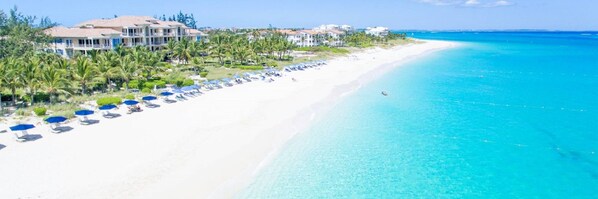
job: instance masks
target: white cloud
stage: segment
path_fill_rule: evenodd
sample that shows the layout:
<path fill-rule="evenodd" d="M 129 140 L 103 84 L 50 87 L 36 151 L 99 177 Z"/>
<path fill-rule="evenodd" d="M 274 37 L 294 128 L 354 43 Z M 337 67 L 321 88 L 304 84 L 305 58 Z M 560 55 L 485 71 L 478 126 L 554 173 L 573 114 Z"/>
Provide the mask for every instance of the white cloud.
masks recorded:
<path fill-rule="evenodd" d="M 508 6 L 513 5 L 513 3 L 505 0 L 499 0 L 495 2 L 494 1 L 493 6 Z"/>
<path fill-rule="evenodd" d="M 514 5 L 514 3 L 509 0 L 416 0 L 422 3 L 425 3 L 438 6 L 456 6 L 477 7 L 494 7 L 507 6 Z"/>
<path fill-rule="evenodd" d="M 468 0 L 463 4 L 467 6 L 473 6 L 478 5 L 481 3 L 477 0 Z"/>

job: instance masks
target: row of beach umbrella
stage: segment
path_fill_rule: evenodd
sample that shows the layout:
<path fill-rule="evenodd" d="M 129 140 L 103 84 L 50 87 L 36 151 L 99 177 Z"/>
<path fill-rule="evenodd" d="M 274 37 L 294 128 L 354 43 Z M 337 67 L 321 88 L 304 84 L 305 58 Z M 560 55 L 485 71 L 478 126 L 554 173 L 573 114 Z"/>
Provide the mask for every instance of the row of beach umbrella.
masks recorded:
<path fill-rule="evenodd" d="M 12 131 L 24 131 L 35 128 L 35 125 L 31 124 L 19 124 L 8 128 Z M 45 121 L 50 124 L 54 124 L 63 122 L 69 119 L 63 116 L 52 116 L 47 118 L 43 121 Z M 75 115 L 78 116 L 86 116 L 94 114 L 93 110 L 82 109 L 84 110 L 79 110 L 75 111 Z M 104 105 L 99 107 L 98 109 L 101 110 L 111 110 L 117 107 L 118 106 L 111 104 L 107 104 L 109 105 Z M 122 104 L 129 105 L 135 105 L 139 103 L 138 101 L 132 100 L 125 100 Z M 145 96 L 141 99 L 145 101 L 150 101 L 155 100 L 158 98 L 154 96 Z M 162 95 L 165 96 L 172 95 L 172 93 L 167 92 L 163 92 Z"/>

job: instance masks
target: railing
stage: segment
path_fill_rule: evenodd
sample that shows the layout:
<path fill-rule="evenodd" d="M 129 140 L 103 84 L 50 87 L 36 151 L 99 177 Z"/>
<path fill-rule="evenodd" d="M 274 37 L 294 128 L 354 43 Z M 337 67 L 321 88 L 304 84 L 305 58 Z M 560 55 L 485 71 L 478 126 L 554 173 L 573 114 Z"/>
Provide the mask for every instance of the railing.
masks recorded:
<path fill-rule="evenodd" d="M 139 33 L 123 33 L 122 36 L 140 36 L 143 34 Z"/>
<path fill-rule="evenodd" d="M 112 47 L 108 44 L 102 44 L 104 45 L 98 44 L 87 44 L 83 45 L 74 45 L 74 47 L 79 48 L 100 48 L 105 49 L 110 48 Z M 67 47 L 73 47 L 72 43 L 71 45 L 67 45 Z"/>

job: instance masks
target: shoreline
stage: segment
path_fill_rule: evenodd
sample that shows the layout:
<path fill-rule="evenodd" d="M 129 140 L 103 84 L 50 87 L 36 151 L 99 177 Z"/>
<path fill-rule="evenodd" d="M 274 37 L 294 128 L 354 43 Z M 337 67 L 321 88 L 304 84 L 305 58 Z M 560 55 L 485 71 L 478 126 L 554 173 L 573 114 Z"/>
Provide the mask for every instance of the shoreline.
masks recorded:
<path fill-rule="evenodd" d="M 367 82 L 371 81 L 405 62 L 422 57 L 429 53 L 453 47 L 456 43 L 440 41 L 428 41 L 422 44 L 414 44 L 387 49 L 372 49 L 350 55 L 358 59 L 344 57 L 331 60 L 319 70 L 312 69 L 288 73 L 271 84 L 260 81 L 208 92 L 202 96 L 174 104 L 164 104 L 158 109 L 145 108 L 145 112 L 126 115 L 112 120 L 94 117 L 101 120 L 99 124 L 84 126 L 71 123 L 73 131 L 58 135 L 49 134 L 45 125 L 39 126 L 29 133 L 42 135 L 43 139 L 27 143 L 16 143 L 6 138 L 13 135 L 0 134 L 0 142 L 8 146 L 0 151 L 0 162 L 4 163 L 0 173 L 6 180 L 0 181 L 0 197 L 5 198 L 30 197 L 61 198 L 181 198 L 232 197 L 252 182 L 254 176 L 272 160 L 293 136 L 304 131 L 343 98 Z M 297 78 L 298 82 L 290 81 L 291 77 Z"/>

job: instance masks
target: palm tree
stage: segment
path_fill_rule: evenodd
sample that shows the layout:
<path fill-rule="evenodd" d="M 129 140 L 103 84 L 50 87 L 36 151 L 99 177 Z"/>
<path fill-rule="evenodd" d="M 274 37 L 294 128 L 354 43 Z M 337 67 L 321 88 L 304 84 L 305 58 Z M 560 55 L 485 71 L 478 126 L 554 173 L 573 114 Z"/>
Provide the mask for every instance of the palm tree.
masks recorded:
<path fill-rule="evenodd" d="M 218 34 L 211 38 L 210 42 L 212 45 L 210 49 L 210 54 L 217 57 L 217 58 L 219 62 L 223 67 L 224 63 L 224 59 L 228 50 L 227 49 L 227 36 L 222 34 Z"/>
<path fill-rule="evenodd" d="M 169 40 L 163 51 L 165 51 L 164 52 L 168 59 L 173 59 L 174 57 L 174 50 L 177 45 L 177 42 L 174 40 Z"/>
<path fill-rule="evenodd" d="M 40 79 L 42 87 L 50 96 L 50 103 L 54 103 L 59 94 L 69 94 L 68 89 L 69 85 L 67 80 L 63 76 L 65 72 L 56 66 L 51 66 L 53 67 L 48 67 L 44 68 L 41 72 Z"/>
<path fill-rule="evenodd" d="M 151 53 L 153 52 L 148 52 L 145 61 L 145 63 L 141 68 L 142 73 L 146 80 L 151 80 L 153 75 L 154 71 L 160 70 L 163 65 L 163 64 L 162 60 L 163 56 L 161 52 L 157 52 Z"/>
<path fill-rule="evenodd" d="M 192 48 L 190 43 L 188 39 L 184 38 L 182 40 L 178 42 L 174 49 L 173 54 L 174 57 L 178 57 L 176 58 L 180 61 L 183 61 L 183 63 L 187 64 L 189 59 L 191 59 Z"/>
<path fill-rule="evenodd" d="M 34 96 L 36 92 L 39 85 L 38 78 L 38 70 L 43 67 L 41 62 L 37 57 L 33 57 L 25 62 L 22 66 L 21 75 L 21 79 L 24 86 L 26 86 L 28 92 L 30 96 L 30 104 L 33 105 L 34 101 Z"/>
<path fill-rule="evenodd" d="M 22 60 L 14 57 L 8 57 L 0 66 L 0 71 L 2 75 L 0 76 L 3 87 L 9 88 L 11 92 L 13 103 L 13 105 L 16 104 L 16 90 L 22 86 L 21 75 L 21 66 L 23 65 Z"/>
<path fill-rule="evenodd" d="M 82 94 L 86 94 L 87 88 L 87 84 L 93 80 L 97 70 L 92 62 L 90 62 L 89 58 L 88 58 L 84 56 L 79 56 L 75 61 L 75 63 L 72 71 L 72 75 L 74 79 L 74 80 L 79 81 L 78 82 L 81 87 L 81 92 Z"/>
<path fill-rule="evenodd" d="M 120 59 L 120 62 L 117 67 L 113 69 L 115 73 L 119 75 L 125 83 L 125 90 L 127 90 L 128 92 L 129 86 L 129 82 L 134 79 L 138 76 L 138 69 L 136 64 L 132 57 L 129 55 Z"/>
<path fill-rule="evenodd" d="M 105 89 L 111 89 L 112 82 L 111 79 L 116 76 L 112 73 L 112 68 L 116 67 L 120 58 L 116 51 L 108 51 L 110 52 L 101 53 L 98 57 L 97 63 L 98 75 L 102 80 L 105 84 Z"/>

